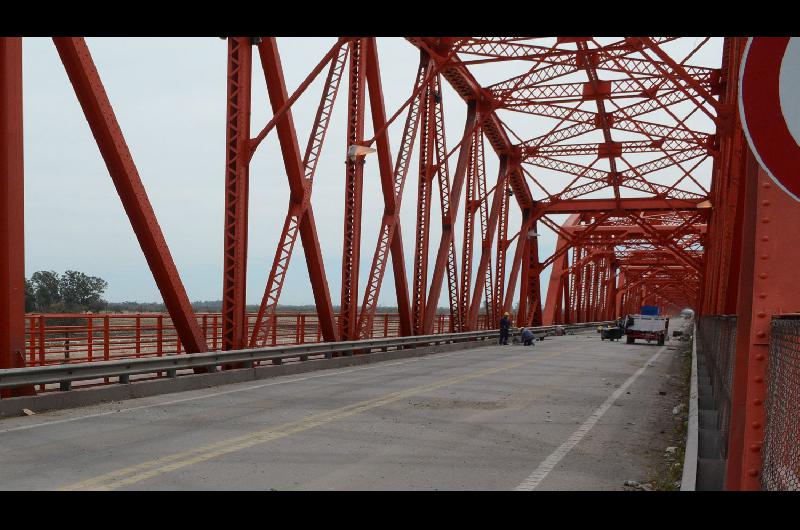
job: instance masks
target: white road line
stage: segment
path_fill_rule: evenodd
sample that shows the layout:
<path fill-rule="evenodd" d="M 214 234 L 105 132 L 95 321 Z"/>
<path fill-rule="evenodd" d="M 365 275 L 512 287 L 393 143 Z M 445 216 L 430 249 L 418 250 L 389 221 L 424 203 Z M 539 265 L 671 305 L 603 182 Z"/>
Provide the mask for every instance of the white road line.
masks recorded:
<path fill-rule="evenodd" d="M 666 349 L 666 345 L 657 351 L 647 362 L 632 375 L 600 405 L 584 423 L 563 443 L 540 464 L 532 474 L 515 488 L 516 491 L 532 491 L 541 483 L 554 468 L 583 438 L 614 403 L 626 390 L 662 353 Z"/>
<path fill-rule="evenodd" d="M 466 349 L 442 354 L 437 354 L 433 357 L 423 356 L 390 363 L 384 362 L 378 362 L 369 366 L 344 370 L 333 369 L 326 369 L 326 373 L 285 380 L 277 381 L 235 389 L 167 401 L 91 414 L 10 428 L 0 430 L 0 434 L 66 423 L 99 417 L 157 407 L 165 406 L 241 392 L 282 384 L 286 384 L 319 378 L 345 374 L 365 370 L 404 364 L 415 361 L 432 360 L 475 351 L 472 349 Z"/>

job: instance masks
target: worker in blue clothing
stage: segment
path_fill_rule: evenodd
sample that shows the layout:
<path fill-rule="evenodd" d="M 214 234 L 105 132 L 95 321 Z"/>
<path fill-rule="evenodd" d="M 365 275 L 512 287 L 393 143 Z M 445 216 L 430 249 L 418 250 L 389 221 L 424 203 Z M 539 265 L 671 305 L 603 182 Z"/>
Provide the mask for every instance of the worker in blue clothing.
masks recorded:
<path fill-rule="evenodd" d="M 503 316 L 500 321 L 500 345 L 508 345 L 509 334 L 511 323 L 509 312 L 505 312 Z"/>
<path fill-rule="evenodd" d="M 524 346 L 532 346 L 535 339 L 533 332 L 529 328 L 524 328 L 521 334 L 521 338 Z"/>

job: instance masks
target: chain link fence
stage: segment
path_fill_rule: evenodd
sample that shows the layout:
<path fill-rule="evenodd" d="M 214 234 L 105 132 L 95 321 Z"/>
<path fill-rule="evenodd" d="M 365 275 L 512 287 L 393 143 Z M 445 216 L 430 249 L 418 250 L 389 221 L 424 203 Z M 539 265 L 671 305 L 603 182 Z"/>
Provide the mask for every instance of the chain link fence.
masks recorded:
<path fill-rule="evenodd" d="M 711 381 L 715 407 L 718 413 L 718 428 L 721 436 L 720 455 L 722 459 L 727 459 L 728 436 L 730 420 L 731 400 L 736 343 L 737 316 L 733 315 L 702 316 L 698 323 L 698 354 L 704 356 Z"/>
<path fill-rule="evenodd" d="M 800 491 L 800 315 L 774 317 L 771 323 L 771 332 L 767 379 L 766 420 L 763 449 L 763 464 L 761 477 L 762 489 Z"/>

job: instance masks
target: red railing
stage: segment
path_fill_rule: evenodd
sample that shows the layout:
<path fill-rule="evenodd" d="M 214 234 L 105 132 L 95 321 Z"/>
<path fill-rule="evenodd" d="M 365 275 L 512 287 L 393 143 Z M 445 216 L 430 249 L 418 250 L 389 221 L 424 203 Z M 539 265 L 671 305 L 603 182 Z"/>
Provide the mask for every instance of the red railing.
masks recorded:
<path fill-rule="evenodd" d="M 185 353 L 168 313 L 99 314 L 73 313 L 69 314 L 26 314 L 26 366 L 37 366 L 55 364 L 89 362 Z M 316 313 L 278 313 L 273 316 L 268 346 L 313 343 L 321 341 L 321 334 Z M 217 313 L 197 313 L 196 317 L 205 337 L 209 350 L 221 350 L 221 315 Z M 395 313 L 379 313 L 374 317 L 372 338 L 395 337 L 399 335 L 399 316 Z M 433 333 L 450 333 L 449 314 L 437 315 Z M 250 332 L 255 321 L 256 313 L 247 313 L 247 319 Z M 486 315 L 480 315 L 478 329 L 486 329 Z"/>

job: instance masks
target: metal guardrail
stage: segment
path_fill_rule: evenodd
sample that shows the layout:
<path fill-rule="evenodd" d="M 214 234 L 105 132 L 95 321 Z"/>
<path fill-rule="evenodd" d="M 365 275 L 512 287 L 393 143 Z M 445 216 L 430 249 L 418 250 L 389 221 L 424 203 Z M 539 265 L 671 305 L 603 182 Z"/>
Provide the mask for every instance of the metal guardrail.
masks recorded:
<path fill-rule="evenodd" d="M 130 384 L 130 376 L 163 372 L 172 378 L 177 377 L 177 371 L 204 368 L 214 372 L 219 366 L 232 364 L 252 368 L 256 363 L 265 361 L 280 364 L 287 359 L 308 360 L 312 355 L 332 358 L 335 352 L 347 356 L 356 353 L 369 353 L 376 349 L 386 351 L 390 348 L 404 348 L 489 339 L 498 337 L 498 330 L 483 330 L 471 332 L 336 342 L 307 344 L 279 347 L 212 352 L 99 362 L 41 366 L 0 370 L 0 388 L 12 388 L 34 385 L 59 383 L 63 391 L 70 390 L 72 382 L 114 377 L 122 384 Z M 604 323 L 595 322 L 560 326 L 568 330 L 593 327 Z M 532 329 L 541 332 L 553 332 L 557 326 L 540 326 Z"/>

